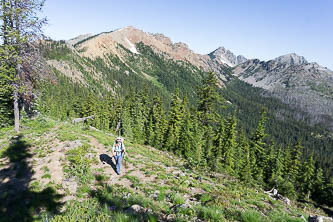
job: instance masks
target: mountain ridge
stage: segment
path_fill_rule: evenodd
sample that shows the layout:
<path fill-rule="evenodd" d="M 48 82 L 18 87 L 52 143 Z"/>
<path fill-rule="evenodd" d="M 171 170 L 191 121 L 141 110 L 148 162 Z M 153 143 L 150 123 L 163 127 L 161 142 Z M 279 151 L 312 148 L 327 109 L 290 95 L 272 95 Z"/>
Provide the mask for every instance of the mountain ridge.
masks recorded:
<path fill-rule="evenodd" d="M 312 121 L 312 125 L 323 121 L 333 131 L 332 100 L 331 95 L 333 91 L 332 71 L 315 63 L 310 63 L 302 56 L 292 53 L 286 54 L 267 61 L 261 61 L 258 59 L 248 59 L 240 55 L 236 56 L 229 50 L 221 46 L 209 54 L 203 55 L 194 52 L 186 43 L 178 42 L 174 42 L 168 37 L 160 33 L 148 33 L 134 27 L 129 26 L 109 32 L 104 32 L 93 36 L 89 35 L 76 37 L 71 40 L 75 51 L 79 57 L 86 58 L 93 60 L 100 58 L 111 68 L 114 67 L 118 70 L 117 65 L 111 64 L 105 56 L 112 55 L 117 57 L 127 66 L 126 75 L 130 71 L 144 76 L 150 80 L 153 73 L 148 74 L 143 66 L 139 69 L 135 68 L 137 62 L 144 62 L 140 53 L 139 45 L 142 44 L 151 47 L 154 53 L 164 58 L 173 60 L 174 62 L 184 64 L 188 63 L 206 72 L 212 71 L 216 73 L 221 87 L 228 81 L 235 77 L 252 85 L 267 90 L 268 94 L 277 97 L 288 104 L 299 107 L 304 111 L 311 113 L 314 119 L 318 119 L 316 115 L 320 115 L 320 121 Z M 59 63 L 53 60 L 51 63 L 59 70 Z M 132 56 L 138 61 L 134 63 L 128 60 Z M 67 76 L 80 72 L 74 70 Z M 110 90 L 112 87 L 104 83 L 105 87 Z M 96 74 L 95 78 L 99 78 L 100 74 Z M 305 97 L 313 99 L 307 101 Z M 145 61 L 148 65 L 151 61 Z M 326 121 L 327 117 L 332 120 Z M 85 66 L 87 70 L 90 68 Z M 88 71 L 93 73 L 93 70 Z M 66 70 L 61 69 L 62 72 Z M 313 108 L 315 106 L 320 108 Z"/>

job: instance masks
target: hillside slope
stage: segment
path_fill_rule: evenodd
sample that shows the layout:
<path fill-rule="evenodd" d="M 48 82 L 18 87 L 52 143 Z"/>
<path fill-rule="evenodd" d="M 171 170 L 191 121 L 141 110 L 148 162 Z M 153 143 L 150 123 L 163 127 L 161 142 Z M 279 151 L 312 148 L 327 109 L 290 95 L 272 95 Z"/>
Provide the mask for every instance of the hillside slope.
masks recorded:
<path fill-rule="evenodd" d="M 57 121 L 44 117 L 37 118 L 39 119 L 24 121 L 22 134 L 16 136 L 11 129 L 1 129 L 0 140 L 0 189 L 1 197 L 0 208 L 3 216 L 0 221 L 30 221 L 34 220 L 61 221 L 83 220 L 96 221 L 154 221 L 158 220 L 163 221 L 303 221 L 302 216 L 306 217 L 310 214 L 325 214 L 321 210 L 313 208 L 311 204 L 293 202 L 289 205 L 279 200 L 272 199 L 260 189 L 254 189 L 225 174 L 216 174 L 207 172 L 203 169 L 190 169 L 184 160 L 171 154 L 151 147 L 139 145 L 125 139 L 129 156 L 124 161 L 121 176 L 116 175 L 112 167 L 112 162 L 108 148 L 114 140 L 115 136 L 81 125 L 74 125 L 64 122 Z"/>
<path fill-rule="evenodd" d="M 259 87 L 267 90 L 266 96 L 278 98 L 287 104 L 290 104 L 291 106 L 308 113 L 311 117 L 310 121 L 312 125 L 318 124 L 327 129 L 333 130 L 333 71 L 320 66 L 316 63 L 308 63 L 304 57 L 293 54 L 288 54 L 266 62 L 257 59 L 253 60 L 249 60 L 233 69 L 233 74 L 237 76 L 242 80 L 256 87 Z M 301 114 L 299 119 L 302 119 Z"/>

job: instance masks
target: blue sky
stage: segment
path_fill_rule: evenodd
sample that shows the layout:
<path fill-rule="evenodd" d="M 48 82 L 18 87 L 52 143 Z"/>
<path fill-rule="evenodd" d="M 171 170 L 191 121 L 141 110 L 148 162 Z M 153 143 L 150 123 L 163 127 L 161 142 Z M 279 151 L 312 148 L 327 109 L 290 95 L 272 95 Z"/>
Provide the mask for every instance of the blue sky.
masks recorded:
<path fill-rule="evenodd" d="M 170 38 L 174 42 L 186 42 L 195 53 L 206 54 L 222 45 L 236 54 L 241 54 L 248 58 L 258 58 L 262 60 L 269 60 L 284 54 L 294 52 L 305 57 L 309 62 L 316 62 L 333 70 L 333 0 L 236 0 L 232 1 L 216 0 L 91 0 L 47 0 L 45 5 L 43 14 L 48 18 L 49 24 L 45 29 L 45 34 L 56 40 L 72 38 L 80 34 L 89 33 L 95 34 L 116 29 L 130 25 L 150 33 L 162 33 Z"/>

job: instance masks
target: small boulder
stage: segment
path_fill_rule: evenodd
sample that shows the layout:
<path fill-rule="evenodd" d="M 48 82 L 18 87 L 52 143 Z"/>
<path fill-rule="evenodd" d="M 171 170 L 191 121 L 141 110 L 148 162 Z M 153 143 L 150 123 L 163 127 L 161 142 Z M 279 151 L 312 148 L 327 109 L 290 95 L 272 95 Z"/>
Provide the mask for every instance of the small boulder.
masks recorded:
<path fill-rule="evenodd" d="M 316 216 L 310 215 L 309 214 L 308 221 L 309 222 L 323 222 L 323 217 L 319 216 L 314 215 Z"/>
<path fill-rule="evenodd" d="M 145 208 L 144 208 L 141 206 L 136 204 L 134 205 L 133 205 L 127 209 L 126 210 L 127 213 L 131 214 L 135 214 L 142 213 L 146 212 Z"/>
<path fill-rule="evenodd" d="M 176 215 L 174 214 L 169 214 L 168 216 L 167 214 L 166 221 L 174 221 L 176 217 Z"/>

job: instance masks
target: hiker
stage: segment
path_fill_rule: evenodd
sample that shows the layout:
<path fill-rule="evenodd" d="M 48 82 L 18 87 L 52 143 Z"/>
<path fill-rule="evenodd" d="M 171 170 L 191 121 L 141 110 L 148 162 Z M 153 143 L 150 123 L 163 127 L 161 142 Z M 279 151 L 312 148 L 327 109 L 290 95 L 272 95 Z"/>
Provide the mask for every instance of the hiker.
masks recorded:
<path fill-rule="evenodd" d="M 122 161 L 126 153 L 125 146 L 123 142 L 123 138 L 119 137 L 118 137 L 115 142 L 112 148 L 112 152 L 114 159 L 115 157 L 116 165 L 116 171 L 119 176 L 120 174 L 120 169 Z"/>

